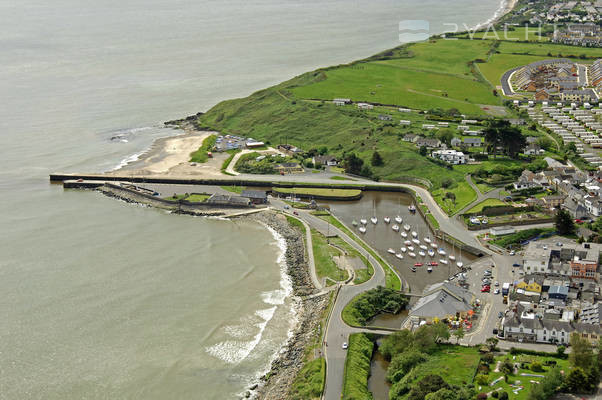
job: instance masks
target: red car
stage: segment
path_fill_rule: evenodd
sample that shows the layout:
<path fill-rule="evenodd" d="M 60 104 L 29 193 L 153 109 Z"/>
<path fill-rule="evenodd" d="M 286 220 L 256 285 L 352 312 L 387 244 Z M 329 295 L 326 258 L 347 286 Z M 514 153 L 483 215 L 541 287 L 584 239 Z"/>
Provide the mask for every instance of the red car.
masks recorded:
<path fill-rule="evenodd" d="M 436 262 L 429 262 L 429 264 L 427 265 L 432 266 L 438 266 L 438 263 Z"/>
<path fill-rule="evenodd" d="M 417 267 L 423 266 L 423 263 L 415 263 L 414 266 Z"/>
<path fill-rule="evenodd" d="M 484 286 L 481 288 L 481 292 L 490 292 L 490 286 Z"/>

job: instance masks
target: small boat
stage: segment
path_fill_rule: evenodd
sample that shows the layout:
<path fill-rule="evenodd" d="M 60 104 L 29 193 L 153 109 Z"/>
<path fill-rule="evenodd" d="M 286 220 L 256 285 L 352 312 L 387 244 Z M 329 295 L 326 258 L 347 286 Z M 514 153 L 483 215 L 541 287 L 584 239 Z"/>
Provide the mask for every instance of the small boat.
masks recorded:
<path fill-rule="evenodd" d="M 433 271 L 432 267 L 429 266 L 427 269 L 427 272 L 430 273 Z"/>
<path fill-rule="evenodd" d="M 364 234 L 365 232 L 366 234 L 366 228 L 364 226 L 360 226 L 362 227 L 359 227 L 359 231 Z"/>
<path fill-rule="evenodd" d="M 399 226 L 395 224 L 395 225 L 392 226 L 392 230 L 395 230 L 393 231 L 398 232 L 400 228 L 399 227 Z"/>
<path fill-rule="evenodd" d="M 451 261 L 455 261 L 456 259 L 456 257 L 455 256 L 450 254 L 448 257 Z"/>
<path fill-rule="evenodd" d="M 373 217 L 372 216 L 371 221 L 373 224 L 377 224 L 378 220 L 377 217 Z"/>
<path fill-rule="evenodd" d="M 411 228 L 411 226 L 407 224 L 404 225 L 404 230 L 409 231 Z"/>
<path fill-rule="evenodd" d="M 431 243 L 431 239 L 428 237 L 426 237 L 422 240 L 425 242 L 430 244 Z"/>
<path fill-rule="evenodd" d="M 432 243 L 429 245 L 433 248 L 437 248 L 437 244 L 433 242 L 434 243 Z"/>
<path fill-rule="evenodd" d="M 448 263 L 448 261 L 444 259 L 441 259 L 438 261 L 442 264 L 447 265 Z"/>
<path fill-rule="evenodd" d="M 446 255 L 446 253 L 444 249 L 443 248 L 439 248 L 438 250 L 438 254 L 442 255 Z"/>
<path fill-rule="evenodd" d="M 390 223 L 391 220 L 390 219 L 388 216 L 385 216 L 383 219 L 385 223 L 388 223 L 386 224 Z"/>
<path fill-rule="evenodd" d="M 419 253 L 419 255 L 424 257 L 425 255 L 426 257 L 426 253 L 423 251 L 419 251 L 418 255 Z"/>
<path fill-rule="evenodd" d="M 408 245 L 408 250 L 410 251 L 414 251 L 414 247 L 410 245 L 409 247 Z"/>
<path fill-rule="evenodd" d="M 417 267 L 423 266 L 423 263 L 415 263 L 414 266 Z"/>
<path fill-rule="evenodd" d="M 408 236 L 406 232 L 402 231 L 401 234 L 402 237 L 407 238 L 407 236 Z"/>
<path fill-rule="evenodd" d="M 412 231 L 411 234 L 415 239 L 416 237 L 417 239 L 418 235 L 416 231 Z"/>
<path fill-rule="evenodd" d="M 412 257 L 416 257 L 416 254 L 412 252 L 409 252 L 408 255 Z"/>
<path fill-rule="evenodd" d="M 408 240 L 404 241 L 404 243 L 407 247 L 408 246 L 412 245 L 412 242 Z"/>
<path fill-rule="evenodd" d="M 402 217 L 398 215 L 395 218 L 395 222 L 399 224 L 403 223 L 402 222 Z"/>
<path fill-rule="evenodd" d="M 412 272 L 416 272 L 417 268 L 416 270 L 416 267 L 413 267 L 411 268 Z"/>
<path fill-rule="evenodd" d="M 394 255 L 399 259 L 403 259 L 403 255 L 401 253 L 398 253 Z"/>
<path fill-rule="evenodd" d="M 413 204 L 409 206 L 408 205 L 408 210 L 412 213 L 416 212 L 416 208 Z"/>
<path fill-rule="evenodd" d="M 417 245 L 421 244 L 420 243 L 420 242 L 419 240 L 414 238 L 413 240 L 412 238 L 412 242 L 416 244 Z"/>
<path fill-rule="evenodd" d="M 402 254 L 403 252 L 404 254 L 407 250 L 407 248 L 405 247 L 401 247 Z"/>
<path fill-rule="evenodd" d="M 426 245 L 421 245 L 419 246 L 421 249 L 426 251 L 428 249 Z"/>
<path fill-rule="evenodd" d="M 429 266 L 438 266 L 438 263 L 433 261 L 431 262 L 429 262 Z"/>
<path fill-rule="evenodd" d="M 429 256 L 432 257 L 435 255 L 435 254 L 434 250 L 430 249 L 428 251 Z"/>
<path fill-rule="evenodd" d="M 358 224 L 359 223 L 355 220 L 353 220 L 352 223 L 353 226 L 357 226 Z"/>
<path fill-rule="evenodd" d="M 394 254 L 395 254 L 395 250 L 394 250 L 391 248 L 390 247 L 387 251 L 389 252 L 387 253 Z"/>
<path fill-rule="evenodd" d="M 362 225 L 366 225 L 367 224 L 367 220 L 362 218 L 361 220 L 360 218 L 360 222 Z"/>
<path fill-rule="evenodd" d="M 456 264 L 458 268 L 462 268 L 463 266 L 463 262 L 459 261 L 456 263 Z"/>

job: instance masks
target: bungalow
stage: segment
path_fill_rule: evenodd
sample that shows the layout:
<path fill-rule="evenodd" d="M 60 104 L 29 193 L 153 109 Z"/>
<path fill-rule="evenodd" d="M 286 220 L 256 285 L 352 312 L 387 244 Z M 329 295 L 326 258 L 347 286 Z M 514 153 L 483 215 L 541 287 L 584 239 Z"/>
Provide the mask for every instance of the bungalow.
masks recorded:
<path fill-rule="evenodd" d="M 367 103 L 357 103 L 357 107 L 360 109 L 365 110 L 371 110 L 375 107 L 371 104 Z"/>
<path fill-rule="evenodd" d="M 459 138 L 456 137 L 452 138 L 450 143 L 452 147 L 458 147 L 462 144 L 462 140 Z"/>
<path fill-rule="evenodd" d="M 425 138 L 419 137 L 415 142 L 416 146 L 418 147 L 437 148 L 441 146 L 441 144 L 440 140 L 431 138 Z"/>
<path fill-rule="evenodd" d="M 256 190 L 243 190 L 241 193 L 241 197 L 246 198 L 250 200 L 252 204 L 265 204 L 269 201 L 267 199 L 267 195 L 266 191 Z"/>
<path fill-rule="evenodd" d="M 545 150 L 541 149 L 539 145 L 536 143 L 531 143 L 525 147 L 524 152 L 525 155 L 539 155 L 545 153 Z"/>
<path fill-rule="evenodd" d="M 400 125 L 406 126 L 410 126 L 411 125 L 411 121 L 407 120 L 400 120 Z"/>
<path fill-rule="evenodd" d="M 334 104 L 338 106 L 342 106 L 347 104 L 351 104 L 351 99 L 343 98 L 335 98 L 333 101 Z"/>
<path fill-rule="evenodd" d="M 415 134 L 407 134 L 403 137 L 403 141 L 410 142 L 414 142 L 419 136 Z"/>
<path fill-rule="evenodd" d="M 462 140 L 462 144 L 468 147 L 481 147 L 483 143 L 481 138 L 463 138 Z"/>
<path fill-rule="evenodd" d="M 320 164 L 318 165 L 334 166 L 338 165 L 338 161 L 334 156 L 328 155 L 317 155 L 319 156 L 315 156 L 311 159 L 315 166 L 316 165 Z"/>

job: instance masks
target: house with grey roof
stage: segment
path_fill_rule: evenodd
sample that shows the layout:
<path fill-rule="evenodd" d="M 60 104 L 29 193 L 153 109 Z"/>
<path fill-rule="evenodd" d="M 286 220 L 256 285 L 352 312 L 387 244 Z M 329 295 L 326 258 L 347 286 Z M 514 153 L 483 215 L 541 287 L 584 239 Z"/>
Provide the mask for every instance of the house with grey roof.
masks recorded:
<path fill-rule="evenodd" d="M 475 297 L 471 292 L 452 283 L 448 282 L 443 282 L 431 285 L 424 289 L 423 295 L 416 303 L 409 312 L 409 316 L 413 322 L 425 321 L 429 322 L 436 318 L 441 320 L 447 318 L 458 316 L 465 317 L 469 311 L 473 309 L 473 304 Z"/>
<path fill-rule="evenodd" d="M 480 137 L 476 137 L 476 138 L 471 137 L 469 138 L 463 138 L 462 140 L 462 144 L 468 147 L 481 147 L 483 144 L 483 142 L 481 138 Z"/>

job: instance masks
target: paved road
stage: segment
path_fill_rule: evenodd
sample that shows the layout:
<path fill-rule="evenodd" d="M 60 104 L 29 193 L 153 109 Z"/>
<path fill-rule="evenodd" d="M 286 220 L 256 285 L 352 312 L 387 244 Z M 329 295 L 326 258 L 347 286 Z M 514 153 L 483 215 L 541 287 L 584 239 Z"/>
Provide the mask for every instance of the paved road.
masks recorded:
<path fill-rule="evenodd" d="M 504 95 L 509 96 L 516 94 L 512 89 L 509 80 L 510 82 L 511 75 L 516 71 L 523 67 L 521 66 L 522 67 L 517 67 L 505 72 L 502 77 L 501 80 L 502 90 Z"/>

